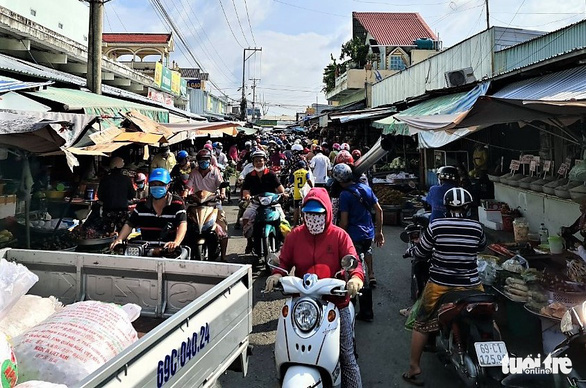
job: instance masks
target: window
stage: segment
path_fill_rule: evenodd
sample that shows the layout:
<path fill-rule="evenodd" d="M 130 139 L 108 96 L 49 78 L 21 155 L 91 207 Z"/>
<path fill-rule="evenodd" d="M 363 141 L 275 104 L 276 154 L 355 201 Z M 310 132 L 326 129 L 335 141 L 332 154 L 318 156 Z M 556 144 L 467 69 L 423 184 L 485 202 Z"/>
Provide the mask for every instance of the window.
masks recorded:
<path fill-rule="evenodd" d="M 59 29 L 63 29 L 63 24 L 62 23 L 58 23 L 58 27 Z"/>
<path fill-rule="evenodd" d="M 405 63 L 401 55 L 392 55 L 390 58 L 390 69 L 393 70 L 403 70 L 406 68 Z"/>
<path fill-rule="evenodd" d="M 36 10 L 31 8 L 30 10 L 30 14 L 33 16 L 36 16 Z"/>

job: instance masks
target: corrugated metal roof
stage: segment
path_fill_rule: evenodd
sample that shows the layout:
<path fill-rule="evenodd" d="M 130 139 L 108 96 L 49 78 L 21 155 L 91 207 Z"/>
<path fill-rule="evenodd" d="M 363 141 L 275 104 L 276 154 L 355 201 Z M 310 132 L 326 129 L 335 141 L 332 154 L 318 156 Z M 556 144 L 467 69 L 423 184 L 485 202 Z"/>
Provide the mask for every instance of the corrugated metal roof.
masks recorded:
<path fill-rule="evenodd" d="M 372 12 L 353 12 L 353 18 L 357 20 L 377 41 L 378 45 L 407 46 L 411 46 L 416 39 L 421 38 L 430 38 L 435 40 L 436 36 L 418 13 L 394 13 Z"/>
<path fill-rule="evenodd" d="M 40 65 L 35 64 L 16 58 L 1 54 L 0 55 L 0 69 L 14 73 L 22 74 L 39 78 L 63 82 L 68 84 L 72 84 L 80 86 L 85 86 L 86 80 L 83 78 L 70 74 L 56 70 Z"/>
<path fill-rule="evenodd" d="M 80 90 L 62 88 L 48 87 L 47 89 L 31 92 L 24 92 L 28 95 L 32 97 L 59 103 L 64 105 L 65 110 L 73 111 L 78 110 L 82 110 L 87 114 L 104 115 L 117 116 L 120 110 L 136 110 L 154 120 L 163 123 L 168 123 L 168 111 L 164 109 L 148 106 L 93 93 Z"/>
<path fill-rule="evenodd" d="M 12 110 L 33 111 L 46 112 L 50 110 L 51 108 L 45 105 L 35 101 L 20 94 L 16 92 L 9 92 L 0 96 L 0 109 L 5 110 Z"/>
<path fill-rule="evenodd" d="M 112 43 L 152 43 L 156 44 L 167 43 L 171 39 L 172 33 L 103 33 L 102 38 L 103 42 Z"/>
<path fill-rule="evenodd" d="M 54 82 L 26 82 L 18 80 L 8 77 L 0 76 L 0 93 L 5 93 L 11 91 L 21 90 L 32 89 L 52 84 Z"/>
<path fill-rule="evenodd" d="M 586 100 L 586 66 L 583 66 L 561 71 L 538 77 L 516 82 L 506 86 L 497 92 L 493 94 L 494 97 L 523 100 L 565 101 L 574 100 Z"/>

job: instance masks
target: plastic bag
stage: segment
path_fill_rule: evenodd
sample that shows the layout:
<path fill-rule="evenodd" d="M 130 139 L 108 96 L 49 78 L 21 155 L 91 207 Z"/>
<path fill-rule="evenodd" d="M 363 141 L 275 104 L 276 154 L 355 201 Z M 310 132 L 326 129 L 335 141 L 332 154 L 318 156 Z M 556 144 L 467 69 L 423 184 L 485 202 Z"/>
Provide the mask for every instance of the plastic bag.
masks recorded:
<path fill-rule="evenodd" d="M 570 171 L 568 176 L 570 181 L 575 181 L 582 182 L 586 181 L 586 165 L 585 161 L 577 161 L 575 165 Z"/>
<path fill-rule="evenodd" d="M 525 270 L 529 268 L 529 267 L 528 263 L 526 259 L 519 255 L 515 255 L 515 256 L 509 259 L 502 264 L 502 269 L 510 272 L 517 273 L 521 273 Z"/>
<path fill-rule="evenodd" d="M 1 259 L 0 262 L 0 319 L 4 318 L 12 307 L 23 295 L 27 293 L 34 284 L 39 280 L 38 276 L 33 273 L 23 265 Z"/>
<path fill-rule="evenodd" d="M 9 339 L 18 336 L 34 326 L 38 325 L 54 313 L 63 309 L 63 305 L 54 297 L 44 298 L 34 295 L 25 295 L 20 298 L 10 310 L 8 314 L 0 321 L 0 331 L 7 335 Z"/>
<path fill-rule="evenodd" d="M 421 303 L 421 298 L 418 298 L 411 308 L 409 315 L 404 325 L 407 330 L 413 330 L 413 327 L 416 320 L 417 313 Z"/>
<path fill-rule="evenodd" d="M 14 339 L 14 351 L 19 362 L 19 381 L 40 380 L 73 386 L 99 368 L 138 339 L 137 333 L 130 322 L 129 313 L 133 318 L 137 317 L 136 311 L 141 308 L 135 305 L 131 308 L 127 305 L 122 308 L 118 305 L 92 301 L 87 301 L 69 305 L 40 324 Z"/>
<path fill-rule="evenodd" d="M 17 362 L 13 350 L 6 337 L 3 333 L 0 333 L 0 361 L 1 365 L 0 370 L 0 388 L 11 388 L 15 386 L 17 382 L 18 373 Z"/>

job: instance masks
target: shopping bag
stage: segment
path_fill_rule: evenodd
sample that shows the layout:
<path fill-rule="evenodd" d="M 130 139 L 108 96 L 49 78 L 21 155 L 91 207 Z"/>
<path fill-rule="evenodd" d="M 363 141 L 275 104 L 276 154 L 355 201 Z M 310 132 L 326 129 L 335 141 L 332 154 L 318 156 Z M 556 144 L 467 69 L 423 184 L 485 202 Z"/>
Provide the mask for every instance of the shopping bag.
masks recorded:
<path fill-rule="evenodd" d="M 405 323 L 405 327 L 406 329 L 411 331 L 413 328 L 416 318 L 418 310 L 420 306 L 421 298 L 418 298 L 412 307 Z"/>

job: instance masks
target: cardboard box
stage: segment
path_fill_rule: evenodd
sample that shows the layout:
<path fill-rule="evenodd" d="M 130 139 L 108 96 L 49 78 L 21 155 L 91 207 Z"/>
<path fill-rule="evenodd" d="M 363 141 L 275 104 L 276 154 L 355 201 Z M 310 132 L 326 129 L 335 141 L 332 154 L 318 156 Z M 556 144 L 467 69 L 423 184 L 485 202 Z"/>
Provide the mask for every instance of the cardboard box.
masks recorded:
<path fill-rule="evenodd" d="M 487 210 L 482 207 L 478 207 L 478 211 L 479 221 L 484 224 L 485 221 L 488 221 L 496 223 L 502 223 L 502 215 L 500 210 Z"/>
<path fill-rule="evenodd" d="M 16 204 L 17 200 L 16 195 L 5 195 L 0 197 L 0 220 L 7 217 L 14 216 L 16 211 Z"/>

